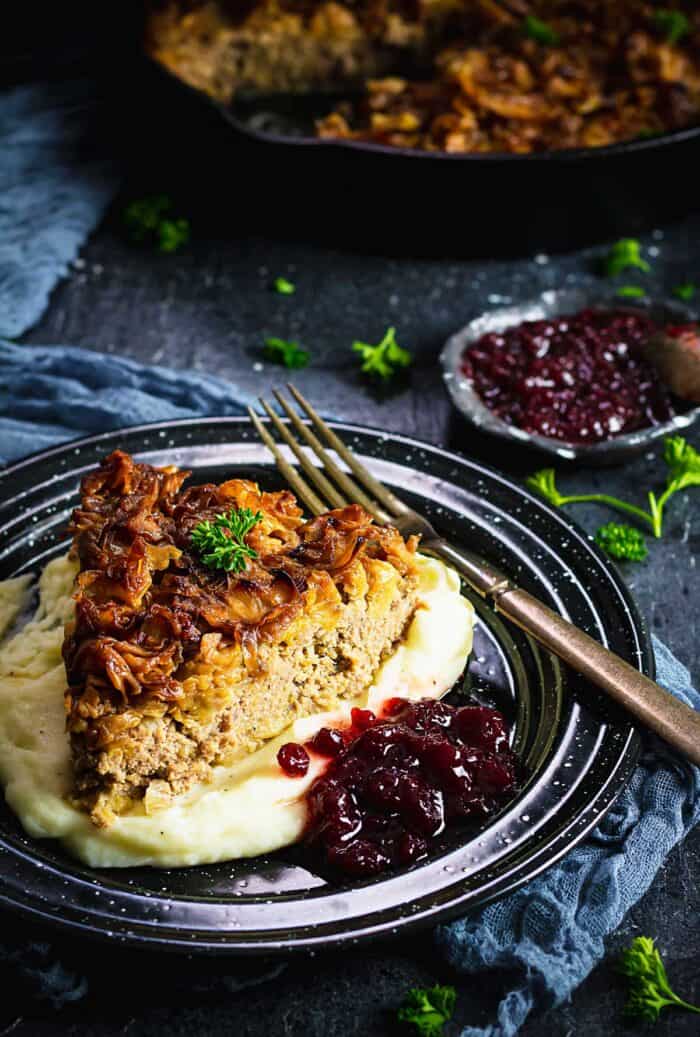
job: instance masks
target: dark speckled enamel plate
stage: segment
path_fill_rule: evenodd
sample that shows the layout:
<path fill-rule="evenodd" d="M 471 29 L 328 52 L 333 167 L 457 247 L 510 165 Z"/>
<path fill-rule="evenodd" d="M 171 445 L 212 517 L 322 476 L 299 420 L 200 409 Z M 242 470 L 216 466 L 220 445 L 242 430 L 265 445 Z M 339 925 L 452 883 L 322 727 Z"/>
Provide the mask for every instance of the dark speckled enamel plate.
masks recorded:
<path fill-rule="evenodd" d="M 455 916 L 513 889 L 552 865 L 594 826 L 624 786 L 638 756 L 639 738 L 627 719 L 592 688 L 477 601 L 478 621 L 467 689 L 455 689 L 453 696 L 471 694 L 502 709 L 512 723 L 514 745 L 528 774 L 519 795 L 485 825 L 450 829 L 434 846 L 429 858 L 410 868 L 372 880 L 329 885 L 296 847 L 257 859 L 186 869 L 90 870 L 71 860 L 55 842 L 28 839 L 7 807 L 0 808 L 0 901 L 39 918 L 96 935 L 171 948 L 251 954 L 349 942 Z M 648 674 L 654 669 L 649 639 L 620 577 L 580 529 L 501 475 L 458 456 L 407 438 L 347 425 L 337 425 L 342 436 L 379 477 L 428 514 L 440 531 L 494 562 L 523 585 Z M 115 446 L 154 464 L 173 463 L 193 469 L 196 480 L 218 480 L 235 475 L 256 478 L 265 488 L 280 488 L 280 479 L 246 419 L 214 419 L 139 428 L 87 439 L 37 455 L 0 474 L 0 579 L 36 570 L 66 546 L 65 529 L 82 474 Z"/>

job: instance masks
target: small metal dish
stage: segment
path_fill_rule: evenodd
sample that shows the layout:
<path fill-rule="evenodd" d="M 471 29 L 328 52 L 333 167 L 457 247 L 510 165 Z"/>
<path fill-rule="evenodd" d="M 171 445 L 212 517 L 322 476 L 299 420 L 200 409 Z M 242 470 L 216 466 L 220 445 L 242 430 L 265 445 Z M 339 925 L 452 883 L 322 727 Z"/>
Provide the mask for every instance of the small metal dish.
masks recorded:
<path fill-rule="evenodd" d="M 489 332 L 499 332 L 522 322 L 551 318 L 575 313 L 585 308 L 612 309 L 636 312 L 642 311 L 660 323 L 684 323 L 696 319 L 689 309 L 681 304 L 661 299 L 642 299 L 631 304 L 615 295 L 593 286 L 589 289 L 546 291 L 536 299 L 510 306 L 493 309 L 477 317 L 448 339 L 440 358 L 445 384 L 454 404 L 463 416 L 479 429 L 504 439 L 534 447 L 547 454 L 566 460 L 579 460 L 601 465 L 615 463 L 642 451 L 657 440 L 690 426 L 700 416 L 700 406 L 688 405 L 670 421 L 619 436 L 603 442 L 591 444 L 571 444 L 522 430 L 506 423 L 487 408 L 461 371 L 461 357 L 480 337 Z"/>

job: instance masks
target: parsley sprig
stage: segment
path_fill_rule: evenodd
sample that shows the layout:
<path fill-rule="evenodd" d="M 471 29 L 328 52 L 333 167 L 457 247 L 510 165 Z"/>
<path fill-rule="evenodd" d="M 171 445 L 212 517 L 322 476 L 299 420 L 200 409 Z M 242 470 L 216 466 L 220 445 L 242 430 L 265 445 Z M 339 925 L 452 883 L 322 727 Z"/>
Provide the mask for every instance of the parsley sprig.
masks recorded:
<path fill-rule="evenodd" d="M 687 282 L 676 286 L 672 289 L 674 295 L 683 301 L 690 301 L 694 298 L 696 291 L 696 286 L 691 282 Z"/>
<path fill-rule="evenodd" d="M 248 560 L 257 558 L 257 552 L 245 543 L 245 537 L 262 518 L 261 512 L 254 513 L 248 508 L 237 509 L 233 508 L 227 513 L 221 513 L 213 519 L 200 522 L 191 532 L 191 542 L 200 555 L 202 561 L 208 568 L 223 570 L 229 572 L 240 572 L 246 569 Z"/>
<path fill-rule="evenodd" d="M 634 939 L 629 947 L 622 954 L 618 964 L 619 971 L 628 978 L 629 992 L 624 1011 L 626 1016 L 641 1018 L 655 1023 L 664 1007 L 675 1006 L 696 1013 L 700 1013 L 700 1008 L 681 999 L 671 988 L 662 959 L 651 938 L 642 936 Z"/>
<path fill-rule="evenodd" d="M 640 251 L 640 243 L 637 239 L 623 238 L 618 241 L 612 246 L 604 260 L 604 271 L 608 276 L 613 277 L 628 269 L 634 268 L 649 274 L 651 268 L 648 262 L 642 258 Z"/>
<path fill-rule="evenodd" d="M 181 217 L 174 217 L 172 201 L 168 195 L 162 194 L 146 197 L 131 202 L 124 211 L 124 221 L 131 239 L 136 243 L 150 243 L 163 253 L 173 253 L 189 240 L 190 232 L 189 221 Z"/>
<path fill-rule="evenodd" d="M 657 495 L 653 490 L 649 490 L 647 496 L 649 511 L 613 496 L 598 493 L 588 494 L 562 495 L 557 489 L 554 469 L 550 468 L 537 471 L 526 480 L 526 484 L 555 506 L 560 507 L 571 503 L 592 502 L 602 503 L 632 516 L 649 528 L 656 539 L 662 536 L 664 508 L 673 495 L 692 486 L 700 486 L 700 455 L 682 436 L 666 438 L 663 458 L 667 467 L 667 475 L 665 489 Z"/>
<path fill-rule="evenodd" d="M 294 283 L 285 278 L 280 276 L 275 279 L 273 283 L 274 290 L 279 294 L 286 295 L 294 294 L 296 287 Z"/>
<path fill-rule="evenodd" d="M 654 21 L 657 28 L 664 36 L 668 43 L 675 44 L 685 37 L 690 32 L 690 22 L 686 15 L 681 11 L 662 8 L 654 12 Z"/>
<path fill-rule="evenodd" d="M 310 359 L 310 351 L 303 349 L 296 341 L 289 341 L 276 337 L 268 337 L 265 341 L 264 354 L 267 359 L 291 369 L 299 369 L 307 366 Z"/>
<path fill-rule="evenodd" d="M 454 1010 L 456 999 L 456 992 L 453 986 L 439 986 L 423 989 L 415 988 L 411 989 L 406 997 L 404 1004 L 398 1013 L 399 1021 L 413 1025 L 414 1031 L 422 1037 L 441 1037 L 444 1023 L 450 1019 Z"/>
<path fill-rule="evenodd" d="M 395 327 L 389 327 L 381 341 L 376 345 L 355 341 L 352 346 L 352 350 L 362 355 L 361 371 L 369 375 L 387 381 L 394 375 L 399 368 L 406 368 L 412 363 L 413 357 L 409 351 L 400 347 L 396 341 L 396 331 Z"/>
<path fill-rule="evenodd" d="M 648 550 L 643 535 L 638 529 L 626 524 L 614 522 L 610 522 L 603 525 L 596 531 L 594 539 L 599 546 L 611 557 L 617 560 L 624 560 L 641 562 L 648 556 Z"/>

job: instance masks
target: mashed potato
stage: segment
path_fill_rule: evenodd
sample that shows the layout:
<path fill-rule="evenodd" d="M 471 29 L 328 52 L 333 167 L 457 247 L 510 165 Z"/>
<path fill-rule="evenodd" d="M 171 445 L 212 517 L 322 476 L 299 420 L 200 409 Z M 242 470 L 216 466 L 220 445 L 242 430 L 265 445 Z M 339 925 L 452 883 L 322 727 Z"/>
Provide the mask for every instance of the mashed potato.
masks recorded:
<path fill-rule="evenodd" d="M 72 610 L 71 590 L 76 567 L 64 556 L 47 564 L 39 583 L 40 602 L 34 618 L 0 648 L 0 776 L 8 803 L 31 836 L 57 838 L 78 858 L 92 867 L 158 866 L 167 867 L 187 866 L 258 855 L 291 844 L 301 837 L 305 823 L 304 794 L 325 763 L 315 756 L 305 778 L 286 777 L 275 760 L 279 747 L 287 741 L 305 741 L 320 728 L 348 722 L 351 703 L 331 713 L 301 719 L 258 751 L 232 765 L 215 767 L 211 782 L 195 786 L 162 811 L 149 817 L 139 805 L 102 830 L 66 801 L 72 776 L 63 702 L 65 675 L 61 655 L 63 625 Z M 473 608 L 460 594 L 459 577 L 439 561 L 419 556 L 419 583 L 421 604 L 409 628 L 406 639 L 380 669 L 367 695 L 354 704 L 378 710 L 386 699 L 437 697 L 449 690 L 465 666 L 472 644 Z M 13 622 L 26 603 L 28 580 L 23 577 L 0 583 L 0 630 Z"/>

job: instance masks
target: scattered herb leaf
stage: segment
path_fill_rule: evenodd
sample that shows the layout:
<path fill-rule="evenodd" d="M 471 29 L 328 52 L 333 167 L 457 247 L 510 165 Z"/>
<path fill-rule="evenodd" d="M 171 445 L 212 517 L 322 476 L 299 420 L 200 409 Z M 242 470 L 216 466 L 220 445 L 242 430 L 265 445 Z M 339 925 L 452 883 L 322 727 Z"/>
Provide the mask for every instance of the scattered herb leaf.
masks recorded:
<path fill-rule="evenodd" d="M 161 221 L 157 229 L 159 250 L 164 253 L 171 253 L 176 251 L 189 240 L 190 232 L 189 222 L 182 218 L 173 220 L 167 219 Z"/>
<path fill-rule="evenodd" d="M 627 285 L 619 288 L 616 294 L 622 298 L 642 298 L 646 296 L 646 292 L 641 286 Z"/>
<path fill-rule="evenodd" d="M 399 1021 L 414 1025 L 416 1033 L 423 1037 L 440 1037 L 443 1033 L 443 1026 L 452 1016 L 456 1000 L 456 992 L 453 986 L 435 986 L 427 989 L 412 988 L 409 992 L 398 1014 Z"/>
<path fill-rule="evenodd" d="M 555 46 L 559 44 L 560 40 L 559 34 L 547 23 L 538 18 L 533 15 L 529 15 L 524 19 L 523 26 L 523 32 L 529 38 L 541 44 L 549 46 Z"/>
<path fill-rule="evenodd" d="M 674 295 L 678 298 L 684 301 L 688 301 L 692 300 L 696 292 L 696 287 L 693 283 L 687 282 L 688 283 L 680 284 L 672 289 Z"/>
<path fill-rule="evenodd" d="M 131 240 L 137 243 L 151 243 L 161 252 L 172 253 L 189 240 L 190 232 L 189 221 L 181 217 L 175 218 L 172 214 L 172 202 L 169 196 L 160 194 L 133 201 L 125 208 L 123 216 Z"/>
<path fill-rule="evenodd" d="M 648 556 L 648 550 L 643 535 L 637 528 L 621 523 L 609 522 L 598 529 L 595 535 L 595 541 L 609 556 L 615 559 L 641 562 Z"/>
<path fill-rule="evenodd" d="M 283 277 L 277 277 L 273 284 L 274 289 L 278 294 L 285 295 L 292 295 L 296 290 L 296 286 L 290 281 Z"/>
<path fill-rule="evenodd" d="M 376 345 L 355 341 L 352 346 L 353 351 L 360 353 L 362 357 L 361 370 L 366 374 L 377 377 L 385 381 L 389 380 L 396 372 L 397 368 L 407 368 L 411 363 L 413 358 L 410 352 L 400 347 L 396 341 L 394 327 L 389 327 L 380 343 Z"/>
<path fill-rule="evenodd" d="M 671 1005 L 696 1013 L 700 1013 L 700 1008 L 682 1000 L 671 988 L 662 959 L 651 938 L 642 936 L 634 939 L 629 947 L 622 953 L 618 965 L 619 971 L 627 977 L 629 986 L 628 998 L 624 1010 L 625 1015 L 656 1022 L 663 1008 Z"/>
<path fill-rule="evenodd" d="M 650 272 L 651 268 L 648 262 L 641 257 L 640 250 L 640 244 L 637 239 L 625 238 L 616 242 L 611 248 L 604 261 L 604 270 L 607 276 L 613 277 L 628 269 L 633 268 L 639 269 L 646 273 Z"/>
<path fill-rule="evenodd" d="M 665 489 L 658 496 L 651 489 L 647 495 L 649 511 L 612 496 L 600 493 L 563 495 L 557 489 L 554 468 L 538 470 L 526 479 L 526 485 L 538 493 L 554 506 L 559 507 L 572 503 L 591 502 L 601 503 L 632 516 L 650 528 L 656 538 L 661 538 L 663 527 L 663 513 L 666 504 L 674 494 L 690 487 L 700 486 L 700 455 L 683 437 L 676 436 L 665 439 L 663 457 L 668 469 Z"/>
<path fill-rule="evenodd" d="M 262 518 L 261 512 L 253 513 L 250 508 L 232 509 L 227 513 L 218 514 L 213 520 L 206 520 L 199 523 L 192 532 L 191 539 L 193 545 L 200 555 L 202 561 L 208 568 L 223 570 L 229 572 L 240 572 L 246 569 L 248 559 L 257 558 L 257 552 L 245 543 L 244 538 Z"/>
<path fill-rule="evenodd" d="M 291 369 L 299 369 L 307 366 L 310 359 L 310 351 L 303 349 L 296 341 L 289 341 L 276 337 L 270 337 L 265 340 L 264 354 L 267 359 Z"/>
<path fill-rule="evenodd" d="M 133 201 L 124 209 L 124 221 L 130 232 L 133 241 L 142 241 L 149 233 L 157 231 L 158 225 L 165 212 L 171 208 L 171 199 L 166 195 L 157 195 Z"/>
<path fill-rule="evenodd" d="M 658 30 L 664 34 L 667 42 L 674 44 L 678 42 L 686 36 L 690 30 L 690 22 L 686 15 L 680 11 L 663 8 L 654 12 L 654 21 Z"/>

